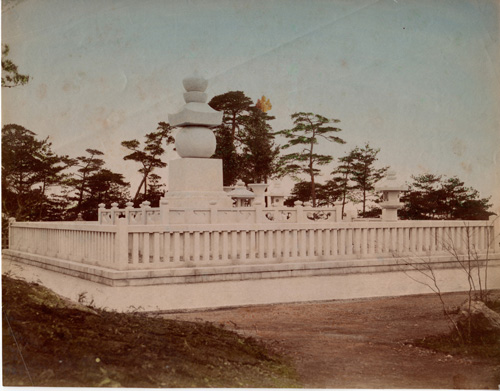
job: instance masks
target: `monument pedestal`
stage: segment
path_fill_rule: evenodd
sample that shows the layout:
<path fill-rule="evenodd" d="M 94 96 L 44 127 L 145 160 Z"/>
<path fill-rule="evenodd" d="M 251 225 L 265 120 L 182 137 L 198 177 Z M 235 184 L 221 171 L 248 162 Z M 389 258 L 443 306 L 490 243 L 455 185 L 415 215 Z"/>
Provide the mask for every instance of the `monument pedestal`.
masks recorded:
<path fill-rule="evenodd" d="M 183 158 L 174 160 L 169 163 L 169 189 L 165 196 L 170 207 L 195 208 L 208 208 L 215 202 L 218 207 L 227 208 L 232 208 L 232 200 L 223 189 L 223 181 L 222 160 L 218 159 L 200 158 Z"/>

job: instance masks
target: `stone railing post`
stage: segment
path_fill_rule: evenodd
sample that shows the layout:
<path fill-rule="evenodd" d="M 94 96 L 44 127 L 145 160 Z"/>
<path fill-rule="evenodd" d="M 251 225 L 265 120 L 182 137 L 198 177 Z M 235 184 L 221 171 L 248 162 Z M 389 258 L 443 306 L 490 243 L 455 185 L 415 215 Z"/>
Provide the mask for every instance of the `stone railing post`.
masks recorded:
<path fill-rule="evenodd" d="M 100 203 L 98 206 L 98 223 L 101 224 L 102 224 L 102 214 L 106 209 L 105 210 L 105 205 L 104 203 Z"/>
<path fill-rule="evenodd" d="M 117 219 L 116 225 L 115 248 L 115 265 L 119 270 L 123 270 L 127 269 L 128 265 L 128 222 L 126 218 L 122 217 Z"/>
<path fill-rule="evenodd" d="M 148 201 L 144 201 L 141 203 L 142 217 L 142 221 L 143 225 L 147 225 L 147 212 L 150 208 L 150 202 Z"/>
<path fill-rule="evenodd" d="M 491 234 L 491 238 L 489 238 L 489 243 L 491 247 L 491 250 L 496 253 L 500 253 L 500 213 L 497 215 L 493 215 L 489 216 L 489 220 L 490 224 L 492 227 Z"/>
<path fill-rule="evenodd" d="M 118 209 L 118 202 L 117 204 L 116 202 L 111 204 L 111 224 L 116 224 L 116 215 L 115 211 L 119 210 Z"/>
<path fill-rule="evenodd" d="M 161 223 L 167 225 L 169 222 L 169 209 L 168 200 L 164 197 L 163 196 L 160 200 L 160 215 Z"/>
<path fill-rule="evenodd" d="M 134 203 L 130 201 L 126 203 L 125 212 L 125 216 L 127 220 L 127 223 L 130 224 L 130 213 L 133 208 Z"/>
<path fill-rule="evenodd" d="M 8 220 L 8 248 L 11 249 L 13 248 L 13 233 L 12 226 L 16 221 L 17 220 L 13 217 L 10 217 Z"/>
<path fill-rule="evenodd" d="M 257 224 L 265 222 L 264 221 L 263 207 L 262 200 L 257 198 L 254 204 L 255 206 L 255 213 L 256 211 L 255 217 L 255 221 Z"/>
<path fill-rule="evenodd" d="M 304 216 L 303 205 L 302 201 L 295 201 L 294 204 L 295 208 L 297 212 L 297 223 L 305 222 L 304 221 L 305 217 Z"/>

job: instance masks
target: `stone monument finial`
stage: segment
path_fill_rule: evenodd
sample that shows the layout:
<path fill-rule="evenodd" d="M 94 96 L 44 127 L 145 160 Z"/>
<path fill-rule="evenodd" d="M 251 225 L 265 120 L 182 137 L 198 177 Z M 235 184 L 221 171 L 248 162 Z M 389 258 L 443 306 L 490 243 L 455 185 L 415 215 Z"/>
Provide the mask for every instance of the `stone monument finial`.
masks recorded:
<path fill-rule="evenodd" d="M 179 113 L 169 115 L 169 121 L 172 126 L 183 128 L 177 134 L 175 138 L 175 144 L 177 153 L 183 158 L 210 158 L 216 150 L 216 139 L 211 128 L 220 125 L 222 122 L 223 113 L 213 110 L 207 103 L 207 95 L 205 92 L 209 82 L 200 76 L 191 76 L 183 79 L 183 85 L 186 90 L 184 97 L 186 103 Z"/>
<path fill-rule="evenodd" d="M 182 82 L 184 87 L 186 91 L 190 92 L 194 91 L 201 92 L 205 92 L 208 86 L 208 81 L 202 77 L 198 75 L 194 75 L 192 76 L 186 77 Z"/>

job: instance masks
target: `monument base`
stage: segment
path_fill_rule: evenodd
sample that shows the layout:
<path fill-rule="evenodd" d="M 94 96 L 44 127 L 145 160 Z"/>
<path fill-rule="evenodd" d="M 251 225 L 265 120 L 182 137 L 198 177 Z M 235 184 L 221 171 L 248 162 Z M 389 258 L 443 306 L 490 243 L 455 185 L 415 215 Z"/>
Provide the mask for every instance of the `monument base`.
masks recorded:
<path fill-rule="evenodd" d="M 232 200 L 223 189 L 223 181 L 222 160 L 218 159 L 198 158 L 181 158 L 170 162 L 169 167 L 169 189 L 165 196 L 170 207 L 197 208 L 208 208 L 212 205 L 217 205 L 217 207 L 228 208 L 232 207 Z"/>

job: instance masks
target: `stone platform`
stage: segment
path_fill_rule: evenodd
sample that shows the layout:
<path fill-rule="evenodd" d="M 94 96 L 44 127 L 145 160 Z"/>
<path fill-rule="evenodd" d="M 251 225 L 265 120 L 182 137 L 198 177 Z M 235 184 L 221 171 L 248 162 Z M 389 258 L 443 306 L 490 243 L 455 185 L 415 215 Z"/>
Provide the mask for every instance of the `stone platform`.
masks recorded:
<path fill-rule="evenodd" d="M 77 300 L 81 293 L 85 293 L 89 301 L 93 300 L 95 306 L 120 311 L 139 309 L 143 311 L 176 311 L 267 304 L 394 296 L 431 293 L 428 287 L 413 281 L 410 277 L 421 279 L 420 274 L 401 264 L 401 260 L 393 258 L 273 264 L 142 270 L 120 271 L 7 250 L 3 250 L 3 273 L 8 273 L 12 276 L 39 283 L 72 300 Z M 467 277 L 456 261 L 447 255 L 433 258 L 433 266 L 442 292 L 464 291 L 468 289 Z M 489 260 L 488 273 L 488 288 L 500 289 L 500 256 Z"/>

